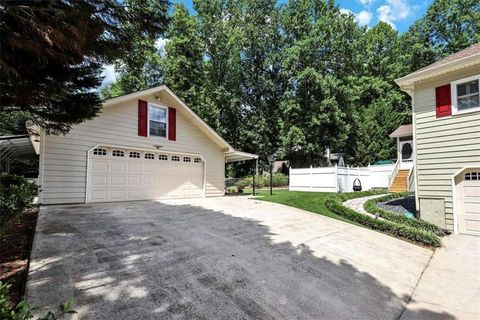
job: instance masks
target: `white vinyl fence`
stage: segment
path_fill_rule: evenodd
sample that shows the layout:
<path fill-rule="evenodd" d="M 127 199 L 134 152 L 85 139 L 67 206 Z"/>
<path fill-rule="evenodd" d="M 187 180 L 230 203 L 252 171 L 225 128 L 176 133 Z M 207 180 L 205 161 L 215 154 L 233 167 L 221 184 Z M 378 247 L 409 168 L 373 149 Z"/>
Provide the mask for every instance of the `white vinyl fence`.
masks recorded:
<path fill-rule="evenodd" d="M 361 182 L 363 191 L 375 188 L 389 188 L 389 179 L 393 172 L 395 165 L 390 163 L 389 165 L 373 165 L 366 167 L 327 167 L 290 169 L 289 186 L 290 191 L 332 192 L 353 192 L 353 181 L 358 178 Z"/>

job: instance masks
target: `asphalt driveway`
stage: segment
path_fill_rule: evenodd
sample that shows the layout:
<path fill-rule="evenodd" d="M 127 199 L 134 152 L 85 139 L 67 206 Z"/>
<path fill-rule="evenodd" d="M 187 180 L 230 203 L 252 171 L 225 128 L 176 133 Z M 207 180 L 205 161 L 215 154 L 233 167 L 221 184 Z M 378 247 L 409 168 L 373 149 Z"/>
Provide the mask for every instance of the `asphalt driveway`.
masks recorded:
<path fill-rule="evenodd" d="M 34 304 L 53 307 L 65 300 L 75 298 L 78 319 L 373 319 L 397 319 L 401 317 L 433 252 L 429 250 L 379 233 L 290 207 L 239 197 L 223 197 L 207 199 L 117 203 L 88 205 L 43 207 L 40 213 L 34 243 L 27 290 L 27 299 Z M 409 318 L 453 319 L 448 313 L 438 313 L 421 307 L 408 311 Z"/>

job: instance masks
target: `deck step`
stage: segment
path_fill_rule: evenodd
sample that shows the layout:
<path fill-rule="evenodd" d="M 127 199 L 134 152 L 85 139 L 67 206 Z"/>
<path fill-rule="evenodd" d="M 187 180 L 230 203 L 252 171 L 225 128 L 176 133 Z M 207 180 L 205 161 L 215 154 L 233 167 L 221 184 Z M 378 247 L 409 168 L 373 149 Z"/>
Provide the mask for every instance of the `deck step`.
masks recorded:
<path fill-rule="evenodd" d="M 409 173 L 409 169 L 400 169 L 402 170 L 398 170 L 398 171 L 390 188 L 389 187 L 389 192 L 398 193 L 402 192 L 406 192 L 408 189 L 407 183 Z"/>

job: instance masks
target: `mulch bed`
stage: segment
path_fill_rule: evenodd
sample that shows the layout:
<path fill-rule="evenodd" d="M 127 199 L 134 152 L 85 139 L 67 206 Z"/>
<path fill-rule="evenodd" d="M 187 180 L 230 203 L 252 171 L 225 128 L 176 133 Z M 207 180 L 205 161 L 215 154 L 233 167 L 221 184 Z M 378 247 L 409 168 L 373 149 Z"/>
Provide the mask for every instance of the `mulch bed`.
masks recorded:
<path fill-rule="evenodd" d="M 39 210 L 35 209 L 7 223 L 0 231 L 0 281 L 11 284 L 10 292 L 13 303 L 18 303 L 23 296 L 27 279 L 30 254 L 37 219 L 38 211 Z"/>

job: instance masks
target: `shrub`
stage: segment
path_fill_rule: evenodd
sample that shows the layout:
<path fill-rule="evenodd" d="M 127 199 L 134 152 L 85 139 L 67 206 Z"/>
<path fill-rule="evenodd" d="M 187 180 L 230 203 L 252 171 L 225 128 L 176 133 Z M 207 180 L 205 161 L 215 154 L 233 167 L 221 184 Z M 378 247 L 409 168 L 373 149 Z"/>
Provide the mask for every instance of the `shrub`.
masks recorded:
<path fill-rule="evenodd" d="M 9 220 L 14 217 L 23 213 L 34 205 L 33 201 L 38 192 L 37 185 L 23 177 L 14 175 L 2 174 L 0 177 L 0 227 L 4 225 Z"/>
<path fill-rule="evenodd" d="M 244 188 L 249 186 L 250 184 L 247 179 L 241 179 L 235 183 L 235 187 L 237 188 L 238 192 L 242 193 Z"/>
<path fill-rule="evenodd" d="M 328 209 L 337 214 L 346 218 L 351 221 L 358 223 L 369 228 L 383 232 L 391 235 L 427 245 L 427 246 L 440 247 L 441 245 L 441 240 L 432 232 L 387 220 L 380 220 L 357 212 L 344 206 L 341 202 L 357 197 L 378 194 L 377 192 L 370 192 L 349 193 L 337 194 L 327 198 L 325 204 Z"/>
<path fill-rule="evenodd" d="M 236 193 L 238 191 L 236 186 L 229 186 L 231 187 L 227 187 L 227 193 Z"/>
<path fill-rule="evenodd" d="M 0 319 L 11 320 L 23 320 L 32 319 L 33 317 L 32 311 L 36 309 L 23 300 L 16 305 L 12 303 L 9 295 L 10 285 L 0 281 Z M 64 315 L 76 313 L 76 311 L 72 309 L 73 305 L 73 299 L 60 305 L 56 314 L 52 311 L 48 311 L 41 317 L 37 320 L 51 320 L 58 319 L 64 316 Z"/>
<path fill-rule="evenodd" d="M 389 194 L 385 196 L 373 199 L 366 201 L 364 205 L 364 209 L 368 212 L 375 215 L 376 214 L 385 219 L 397 223 L 406 225 L 434 233 L 438 236 L 444 236 L 450 233 L 448 230 L 439 227 L 428 222 L 422 220 L 412 219 L 407 217 L 403 215 L 390 212 L 378 207 L 377 203 L 391 200 L 399 198 L 406 196 L 411 195 L 411 193 L 399 193 L 395 194 Z"/>
<path fill-rule="evenodd" d="M 284 186 L 288 186 L 288 176 L 281 173 L 274 173 L 272 176 L 272 185 L 275 187 Z M 258 188 L 268 187 L 270 184 L 270 176 L 256 175 L 255 177 L 255 187 Z M 235 185 L 238 187 L 242 187 L 242 189 L 246 187 L 253 187 L 253 176 L 248 176 L 243 179 L 239 180 Z"/>

